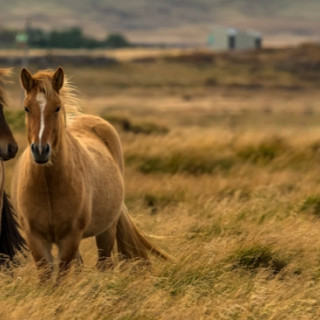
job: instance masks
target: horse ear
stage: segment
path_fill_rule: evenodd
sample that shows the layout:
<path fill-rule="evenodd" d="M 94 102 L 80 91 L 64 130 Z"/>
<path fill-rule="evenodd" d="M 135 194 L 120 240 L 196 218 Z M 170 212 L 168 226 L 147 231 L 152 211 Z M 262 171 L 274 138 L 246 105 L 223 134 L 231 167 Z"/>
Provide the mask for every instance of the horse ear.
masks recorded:
<path fill-rule="evenodd" d="M 34 81 L 31 73 L 25 68 L 23 68 L 20 75 L 21 83 L 24 89 L 28 92 L 31 90 L 34 85 Z"/>
<path fill-rule="evenodd" d="M 52 86 L 54 90 L 58 93 L 62 87 L 64 82 L 64 72 L 62 68 L 60 66 L 55 72 L 52 78 Z"/>

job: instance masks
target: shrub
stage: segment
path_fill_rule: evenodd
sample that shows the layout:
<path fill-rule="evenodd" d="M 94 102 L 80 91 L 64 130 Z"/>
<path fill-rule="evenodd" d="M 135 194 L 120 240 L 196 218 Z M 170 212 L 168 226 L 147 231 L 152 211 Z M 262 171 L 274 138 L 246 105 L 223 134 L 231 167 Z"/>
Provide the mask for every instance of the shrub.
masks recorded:
<path fill-rule="evenodd" d="M 113 48 L 119 48 L 130 47 L 131 45 L 129 42 L 123 35 L 114 33 L 116 34 L 111 34 L 106 38 L 105 43 L 104 41 L 105 46 Z"/>
<path fill-rule="evenodd" d="M 158 193 L 146 193 L 144 196 L 144 202 L 146 206 L 151 207 L 164 207 L 170 204 L 181 202 L 185 200 L 185 192 L 182 190 L 176 190 L 175 192 L 171 192 L 163 193 L 164 192 Z"/>
<path fill-rule="evenodd" d="M 237 154 L 239 158 L 250 161 L 254 163 L 269 163 L 282 153 L 286 151 L 289 147 L 286 142 L 282 139 L 278 137 L 274 137 L 261 143 L 257 146 L 247 146 L 240 150 Z"/>
<path fill-rule="evenodd" d="M 317 216 L 320 216 L 320 196 L 318 195 L 313 195 L 308 197 L 307 197 L 302 204 L 300 208 L 300 211 L 303 212 L 309 212 Z"/>
<path fill-rule="evenodd" d="M 260 245 L 252 245 L 247 247 L 239 249 L 233 254 L 229 258 L 232 262 L 234 268 L 243 268 L 247 270 L 253 271 L 259 268 L 266 268 L 271 270 L 275 274 L 279 273 L 287 264 L 286 260 L 280 258 L 278 254 L 275 253 L 268 247 Z"/>
<path fill-rule="evenodd" d="M 120 116 L 108 115 L 104 115 L 103 118 L 108 121 L 114 125 L 120 126 L 120 128 L 124 131 L 131 132 L 137 134 L 143 134 L 147 135 L 152 134 L 165 134 L 169 132 L 168 128 L 162 125 L 156 124 L 157 123 L 143 121 L 139 122 L 133 122 L 126 117 Z"/>

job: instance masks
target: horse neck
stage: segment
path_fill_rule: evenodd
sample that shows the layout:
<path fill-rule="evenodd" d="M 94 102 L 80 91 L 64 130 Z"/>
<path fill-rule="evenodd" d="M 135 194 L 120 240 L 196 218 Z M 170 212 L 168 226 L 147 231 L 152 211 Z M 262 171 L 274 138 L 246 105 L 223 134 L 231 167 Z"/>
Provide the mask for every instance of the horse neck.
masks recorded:
<path fill-rule="evenodd" d="M 51 159 L 53 166 L 54 166 L 66 163 L 72 160 L 72 154 L 71 150 L 72 148 L 72 144 L 70 134 L 67 130 L 66 126 L 62 126 L 61 130 L 60 131 L 59 138 L 57 143 L 54 147 L 53 154 L 51 155 Z"/>

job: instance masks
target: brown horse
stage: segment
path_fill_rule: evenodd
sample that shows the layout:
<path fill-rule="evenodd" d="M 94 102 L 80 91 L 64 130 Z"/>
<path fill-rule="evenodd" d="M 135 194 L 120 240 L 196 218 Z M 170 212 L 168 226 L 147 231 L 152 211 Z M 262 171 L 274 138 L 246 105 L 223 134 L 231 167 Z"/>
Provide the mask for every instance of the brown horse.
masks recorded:
<path fill-rule="evenodd" d="M 56 244 L 59 251 L 59 265 L 58 278 L 67 270 L 73 260 L 80 260 L 79 245 L 82 238 L 95 236 L 98 250 L 98 267 L 104 268 L 111 255 L 116 239 L 119 255 L 128 258 L 148 258 L 149 252 L 166 259 L 167 256 L 150 243 L 134 224 L 129 215 L 124 204 L 123 157 L 119 136 L 110 124 L 99 117 L 81 114 L 75 106 L 75 97 L 61 67 L 54 71 L 41 71 L 32 76 L 25 68 L 21 72 L 21 82 L 25 92 L 26 123 L 29 146 L 23 153 L 17 164 L 12 185 L 12 195 L 26 235 L 26 240 L 43 280 L 49 278 L 52 272 L 52 258 L 51 250 L 52 244 Z M 69 114 L 73 115 L 70 122 L 67 118 Z"/>
<path fill-rule="evenodd" d="M 8 259 L 12 260 L 17 251 L 21 251 L 25 247 L 25 243 L 19 232 L 17 223 L 15 219 L 11 205 L 7 196 L 4 190 L 4 181 L 5 177 L 4 172 L 4 166 L 3 161 L 11 159 L 16 155 L 18 148 L 17 144 L 5 119 L 3 109 L 7 104 L 6 95 L 4 89 L 4 85 L 5 77 L 11 72 L 7 69 L 0 69 L 0 216 L 0 264 L 7 263 Z"/>

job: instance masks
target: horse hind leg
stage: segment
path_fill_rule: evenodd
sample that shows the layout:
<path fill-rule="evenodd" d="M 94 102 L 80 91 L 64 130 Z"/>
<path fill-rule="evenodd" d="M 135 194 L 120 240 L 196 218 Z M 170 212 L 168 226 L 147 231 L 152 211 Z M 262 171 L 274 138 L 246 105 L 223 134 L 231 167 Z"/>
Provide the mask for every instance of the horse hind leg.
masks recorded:
<path fill-rule="evenodd" d="M 96 236 L 96 243 L 98 250 L 98 255 L 97 268 L 101 271 L 103 271 L 112 266 L 111 258 L 111 254 L 114 246 L 116 235 L 116 224 L 114 224 L 111 228 L 104 232 Z"/>

